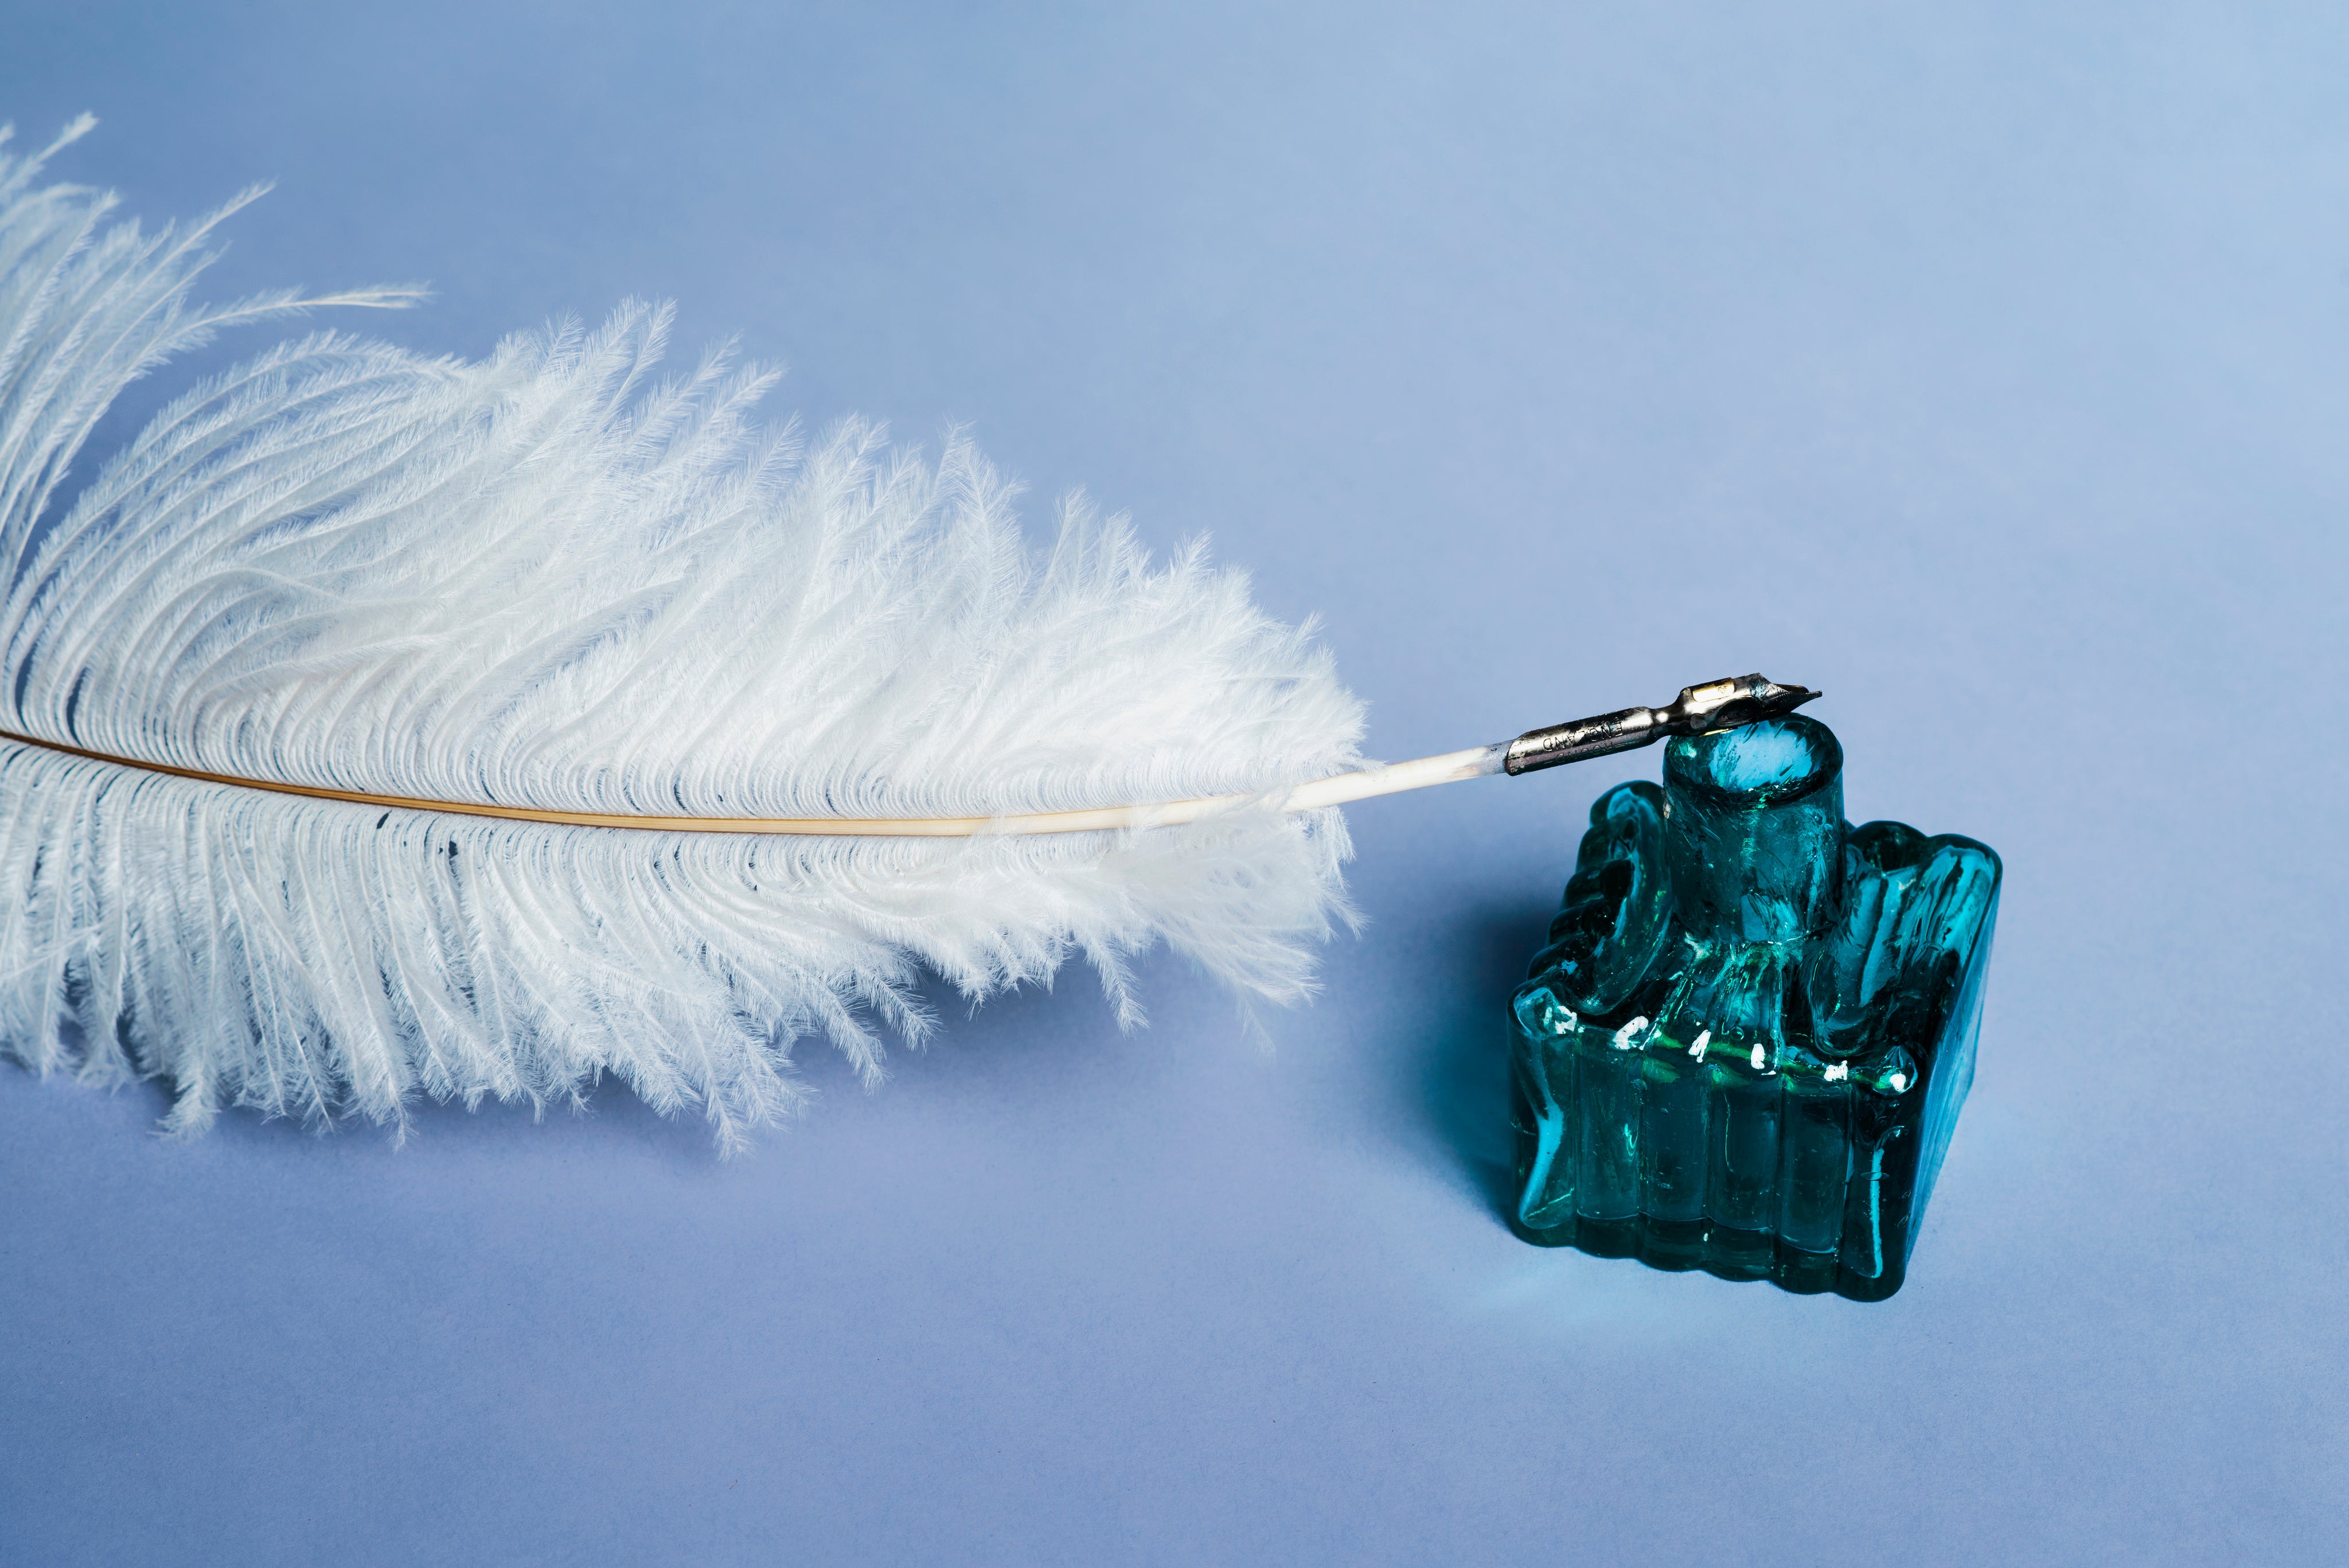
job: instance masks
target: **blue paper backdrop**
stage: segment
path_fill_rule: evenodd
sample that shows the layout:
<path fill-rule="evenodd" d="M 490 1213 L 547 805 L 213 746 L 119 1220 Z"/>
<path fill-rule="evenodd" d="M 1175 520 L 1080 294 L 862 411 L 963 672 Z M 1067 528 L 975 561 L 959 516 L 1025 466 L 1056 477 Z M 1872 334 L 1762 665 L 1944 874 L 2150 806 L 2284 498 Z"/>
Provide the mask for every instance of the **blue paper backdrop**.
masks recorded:
<path fill-rule="evenodd" d="M 409 1147 L 234 1117 L 192 1146 L 152 1138 L 157 1091 L 103 1096 L 0 1070 L 0 1558 L 12 1563 L 2318 1562 L 2340 1546 L 2349 1230 L 2341 1006 L 2349 291 L 2349 27 L 2336 6 L 1906 5 L 1055 8 L 497 5 L 26 5 L 0 19 L 0 109 L 32 140 L 86 108 L 106 122 L 58 166 L 159 221 L 274 176 L 209 288 L 430 279 L 435 305 L 353 325 L 451 354 L 636 293 L 677 298 L 681 355 L 726 335 L 792 368 L 776 411 L 873 413 L 926 443 L 960 421 L 1039 497 L 1081 483 L 1164 545 L 1205 530 L 1284 616 L 1318 615 L 1390 758 L 1451 748 L 1748 669 L 1818 686 L 1847 748 L 1849 807 L 1993 843 L 2009 875 L 1976 1084 L 1903 1294 L 1868 1308 L 1526 1248 L 1502 1227 L 1500 1002 L 1554 899 L 1588 799 L 1655 754 L 1354 809 L 1365 934 L 1330 950 L 1325 998 L 1277 1022 L 1268 1056 L 1179 962 L 1145 967 L 1153 1028 L 1122 1036 L 1082 972 L 961 1021 L 872 1097 L 813 1046 L 820 1108 L 740 1163 L 611 1092 L 586 1119 L 425 1109 Z M 141 389 L 140 407 L 263 339 L 244 337 Z"/>

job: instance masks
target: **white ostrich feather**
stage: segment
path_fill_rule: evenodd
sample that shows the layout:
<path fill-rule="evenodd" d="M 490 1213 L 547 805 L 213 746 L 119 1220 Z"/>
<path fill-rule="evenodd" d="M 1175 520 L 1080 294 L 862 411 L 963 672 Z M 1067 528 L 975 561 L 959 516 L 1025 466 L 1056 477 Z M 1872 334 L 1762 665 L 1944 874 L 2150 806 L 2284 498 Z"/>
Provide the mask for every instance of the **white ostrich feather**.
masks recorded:
<path fill-rule="evenodd" d="M 1196 547 L 1154 566 L 1124 525 L 1072 499 L 1040 558 L 1022 545 L 1009 485 L 959 439 L 930 463 L 851 420 L 808 444 L 753 419 L 772 376 L 714 355 L 688 377 L 655 382 L 667 310 L 625 304 L 603 327 L 511 337 L 476 365 L 326 333 L 281 345 L 178 398 L 70 499 L 58 487 L 100 416 L 130 379 L 227 322 L 326 303 L 395 304 L 401 291 L 203 307 L 189 299 L 205 236 L 108 223 L 110 196 L 35 182 L 43 156 L 0 163 L 0 728 L 99 753 L 224 774 L 446 801 L 691 816 L 993 815 L 1272 789 L 1358 766 L 1361 710 L 1305 630 L 1273 622 Z M 976 998 L 1089 957 L 1128 1022 L 1127 959 L 1159 938 L 1245 994 L 1288 1001 L 1311 988 L 1311 946 L 1344 911 L 1339 815 L 1237 808 L 1185 827 L 960 840 L 691 835 L 561 826 L 285 797 L 0 742 L 0 1051 L 40 1073 L 170 1081 L 173 1130 L 202 1129 L 223 1105 L 321 1121 L 353 1113 L 398 1127 L 416 1097 L 577 1102 L 608 1072 L 661 1110 L 698 1107 L 725 1149 L 799 1103 L 792 1044 L 820 1033 L 877 1079 L 883 1028 L 918 1041 L 930 1026 L 916 988 L 924 966 Z"/>

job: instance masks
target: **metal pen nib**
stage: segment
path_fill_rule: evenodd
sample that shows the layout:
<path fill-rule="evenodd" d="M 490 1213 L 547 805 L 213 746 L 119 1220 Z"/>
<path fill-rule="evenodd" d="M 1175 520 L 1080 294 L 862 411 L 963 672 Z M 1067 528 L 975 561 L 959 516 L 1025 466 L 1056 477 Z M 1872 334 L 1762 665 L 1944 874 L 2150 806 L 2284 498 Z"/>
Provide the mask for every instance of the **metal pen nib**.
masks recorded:
<path fill-rule="evenodd" d="M 1822 693 L 1806 688 L 1776 684 L 1758 673 L 1683 688 L 1675 701 L 1662 708 L 1635 707 L 1530 732 L 1508 743 L 1502 770 L 1513 775 L 1645 746 L 1669 735 L 1691 735 L 1741 727 L 1759 721 L 1784 717 Z"/>

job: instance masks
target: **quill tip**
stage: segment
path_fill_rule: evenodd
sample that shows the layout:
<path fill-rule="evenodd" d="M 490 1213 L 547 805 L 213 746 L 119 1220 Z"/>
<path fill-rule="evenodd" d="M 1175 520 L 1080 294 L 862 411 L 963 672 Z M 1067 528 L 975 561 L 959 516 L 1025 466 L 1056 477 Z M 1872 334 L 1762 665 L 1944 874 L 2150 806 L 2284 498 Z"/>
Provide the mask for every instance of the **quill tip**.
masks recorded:
<path fill-rule="evenodd" d="M 1502 770 L 1513 775 L 1644 746 L 1670 735 L 1692 735 L 1735 728 L 1785 716 L 1823 694 L 1806 687 L 1777 683 L 1756 672 L 1683 688 L 1674 701 L 1661 708 L 1635 707 L 1530 732 L 1509 742 Z"/>

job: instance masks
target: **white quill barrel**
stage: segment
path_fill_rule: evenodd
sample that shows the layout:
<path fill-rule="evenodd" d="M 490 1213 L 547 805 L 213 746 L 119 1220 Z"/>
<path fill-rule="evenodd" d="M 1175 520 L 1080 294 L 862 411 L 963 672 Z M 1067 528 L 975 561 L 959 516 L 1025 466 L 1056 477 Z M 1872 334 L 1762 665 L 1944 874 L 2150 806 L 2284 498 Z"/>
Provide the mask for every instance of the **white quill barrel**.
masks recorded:
<path fill-rule="evenodd" d="M 629 303 L 603 326 L 512 337 L 479 364 L 432 358 L 332 333 L 277 345 L 178 398 L 72 495 L 60 488 L 98 421 L 131 379 L 223 326 L 320 304 L 283 295 L 216 309 L 191 301 L 204 236 L 110 222 L 110 197 L 37 182 L 40 158 L 0 163 L 0 728 L 35 743 L 0 742 L 0 868 L 24 897 L 0 903 L 0 1050 L 39 1071 L 170 1079 L 181 1129 L 232 1104 L 317 1119 L 353 1111 L 397 1125 L 412 1097 L 575 1099 L 609 1071 L 665 1108 L 698 1107 L 727 1147 L 793 1105 L 792 1042 L 820 1032 L 877 1075 L 880 1028 L 920 1038 L 924 969 L 976 998 L 1087 955 L 1129 1020 L 1128 959 L 1162 939 L 1247 995 L 1292 1000 L 1310 990 L 1313 945 L 1343 917 L 1344 825 L 1329 807 L 1361 786 L 1361 709 L 1305 631 L 1270 620 L 1197 546 L 1154 563 L 1123 522 L 1065 502 L 1050 548 L 1030 553 L 1004 482 L 963 441 L 928 462 L 850 420 L 809 443 L 756 421 L 771 376 L 714 356 L 678 379 L 657 379 L 667 312 Z M 564 817 L 968 819 L 988 830 L 960 839 L 642 832 L 465 815 L 428 803 Z M 1026 836 L 1009 824 L 1086 813 L 1083 829 Z M 227 781 L 269 781 L 341 798 L 269 794 Z"/>

